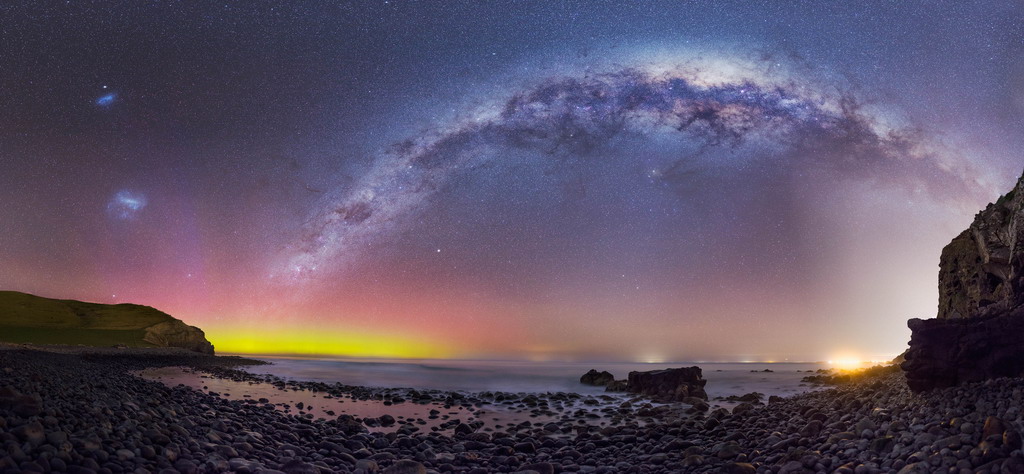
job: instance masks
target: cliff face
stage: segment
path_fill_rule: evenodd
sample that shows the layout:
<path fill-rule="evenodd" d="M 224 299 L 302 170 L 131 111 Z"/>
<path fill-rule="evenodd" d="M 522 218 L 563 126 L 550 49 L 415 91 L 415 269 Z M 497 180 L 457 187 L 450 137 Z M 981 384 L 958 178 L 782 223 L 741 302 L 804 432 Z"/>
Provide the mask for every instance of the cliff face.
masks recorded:
<path fill-rule="evenodd" d="M 214 354 L 214 347 L 205 337 L 204 332 L 152 307 L 130 304 L 111 305 L 68 300 L 56 300 L 18 292 L 0 291 L 0 342 L 102 346 L 123 345 L 137 347 L 179 347 L 202 353 Z"/>
<path fill-rule="evenodd" d="M 201 353 L 214 354 L 214 346 L 205 338 L 205 334 L 201 329 L 186 324 L 179 320 L 175 319 L 171 321 L 164 322 L 145 328 L 144 341 L 162 347 L 179 347 Z"/>
<path fill-rule="evenodd" d="M 1024 375 L 1024 299 L 1024 175 L 1013 189 L 977 214 L 971 225 L 944 248 L 940 258 L 938 314 L 936 320 L 911 319 L 908 324 L 912 331 L 910 346 L 901 365 L 913 390 L 925 390 L 995 377 Z"/>
<path fill-rule="evenodd" d="M 1024 236 L 1024 176 L 1014 189 L 978 213 L 970 226 L 943 249 L 940 260 L 938 319 L 952 319 L 980 317 L 1005 313 L 1024 304 Z"/>

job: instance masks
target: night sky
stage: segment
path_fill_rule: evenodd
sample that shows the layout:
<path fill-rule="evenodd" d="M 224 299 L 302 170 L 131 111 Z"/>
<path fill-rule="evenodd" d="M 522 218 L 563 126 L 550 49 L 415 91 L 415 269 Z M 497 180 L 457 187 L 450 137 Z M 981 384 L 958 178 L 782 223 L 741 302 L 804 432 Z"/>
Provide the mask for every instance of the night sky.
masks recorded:
<path fill-rule="evenodd" d="M 152 305 L 203 329 L 220 351 L 336 354 L 367 356 L 638 360 L 820 360 L 835 357 L 888 358 L 904 350 L 908 317 L 935 317 L 938 254 L 983 205 L 1010 189 L 1024 166 L 1024 4 L 1015 1 L 703 2 L 502 1 L 188 2 L 134 1 L 0 2 L 0 287 L 52 297 Z"/>

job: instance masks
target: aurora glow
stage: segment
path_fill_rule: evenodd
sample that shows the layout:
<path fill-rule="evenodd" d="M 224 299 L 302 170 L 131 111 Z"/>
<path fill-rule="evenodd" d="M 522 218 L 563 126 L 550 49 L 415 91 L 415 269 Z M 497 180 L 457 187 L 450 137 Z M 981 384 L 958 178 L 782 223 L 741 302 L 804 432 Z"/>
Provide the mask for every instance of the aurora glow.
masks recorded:
<path fill-rule="evenodd" d="M 901 351 L 909 335 L 906 318 L 934 316 L 938 251 L 1021 173 L 1024 144 L 1024 7 L 1014 2 L 505 2 L 274 2 L 258 5 L 142 3 L 128 5 L 4 3 L 0 83 L 0 223 L 0 288 L 60 298 L 148 304 L 203 328 L 220 351 L 372 356 L 651 360 L 808 360 L 885 359 Z"/>

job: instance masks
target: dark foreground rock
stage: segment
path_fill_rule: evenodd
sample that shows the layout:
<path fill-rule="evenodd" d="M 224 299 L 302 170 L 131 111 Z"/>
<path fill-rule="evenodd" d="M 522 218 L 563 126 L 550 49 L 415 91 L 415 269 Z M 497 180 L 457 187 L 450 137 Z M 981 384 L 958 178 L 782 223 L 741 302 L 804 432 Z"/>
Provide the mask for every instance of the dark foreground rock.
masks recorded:
<path fill-rule="evenodd" d="M 908 324 L 912 331 L 912 337 L 902 365 L 912 389 L 921 391 L 1002 376 L 1024 375 L 1024 349 L 1020 346 L 1024 338 L 1024 176 L 1011 191 L 978 213 L 969 228 L 956 237 L 943 250 L 940 258 L 938 314 L 935 320 L 911 319 Z"/>
<path fill-rule="evenodd" d="M 692 367 L 667 369 L 641 372 L 633 371 L 628 374 L 627 390 L 632 393 L 641 394 L 662 401 L 680 401 L 693 396 L 707 401 L 708 397 L 704 389 L 707 382 L 702 376 L 702 370 L 697 366 Z"/>
<path fill-rule="evenodd" d="M 587 385 L 598 386 L 606 386 L 614 381 L 614 376 L 610 372 L 604 371 L 598 371 L 595 369 L 591 369 L 580 378 L 580 383 Z"/>
<path fill-rule="evenodd" d="M 1021 376 L 1024 372 L 1024 310 L 1019 308 L 1011 313 L 971 319 L 934 319 L 928 320 L 912 319 L 907 323 L 912 330 L 910 348 L 901 367 L 907 372 L 909 388 L 919 391 L 953 386 L 961 383 L 978 381 L 996 377 Z"/>

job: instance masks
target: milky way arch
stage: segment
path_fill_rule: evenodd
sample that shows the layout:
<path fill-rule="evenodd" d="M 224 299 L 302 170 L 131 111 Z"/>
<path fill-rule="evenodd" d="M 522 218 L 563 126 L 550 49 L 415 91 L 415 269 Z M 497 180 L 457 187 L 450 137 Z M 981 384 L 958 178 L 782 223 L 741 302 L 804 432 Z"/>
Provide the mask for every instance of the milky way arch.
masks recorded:
<path fill-rule="evenodd" d="M 537 156 L 594 154 L 620 135 L 669 137 L 693 145 L 697 150 L 738 147 L 755 143 L 769 144 L 767 153 L 782 166 L 811 166 L 840 178 L 870 179 L 923 189 L 937 197 L 955 196 L 967 189 L 966 173 L 912 130 L 887 128 L 879 118 L 866 112 L 852 94 L 807 93 L 809 81 L 777 82 L 749 79 L 709 83 L 697 72 L 651 73 L 627 67 L 616 71 L 550 78 L 502 101 L 494 107 L 448 127 L 411 137 L 392 146 L 375 161 L 373 168 L 353 185 L 328 194 L 317 204 L 301 232 L 272 273 L 292 281 L 343 268 L 383 232 L 400 225 L 459 171 L 483 164 L 500 156 L 495 149 L 534 151 Z M 662 180 L 685 179 L 685 165 L 696 157 L 688 153 L 655 173 Z"/>

